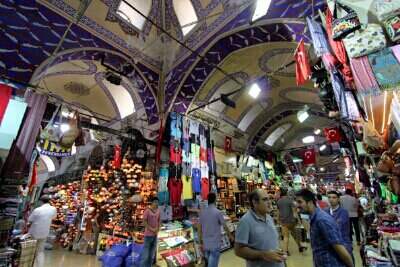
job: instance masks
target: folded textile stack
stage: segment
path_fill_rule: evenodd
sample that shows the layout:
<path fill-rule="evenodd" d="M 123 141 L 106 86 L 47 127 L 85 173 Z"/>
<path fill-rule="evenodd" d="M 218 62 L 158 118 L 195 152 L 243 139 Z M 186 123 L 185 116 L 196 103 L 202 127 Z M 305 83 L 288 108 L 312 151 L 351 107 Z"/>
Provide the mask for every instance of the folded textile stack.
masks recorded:
<path fill-rule="evenodd" d="M 392 260 L 396 267 L 400 265 L 400 240 L 389 240 L 389 253 Z"/>

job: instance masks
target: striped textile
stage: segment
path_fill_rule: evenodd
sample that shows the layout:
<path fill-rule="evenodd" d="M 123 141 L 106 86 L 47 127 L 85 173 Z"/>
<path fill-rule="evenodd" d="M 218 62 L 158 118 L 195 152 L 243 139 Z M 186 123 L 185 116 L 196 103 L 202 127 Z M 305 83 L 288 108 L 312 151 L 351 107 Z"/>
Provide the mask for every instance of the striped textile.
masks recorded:
<path fill-rule="evenodd" d="M 357 90 L 362 97 L 371 96 L 378 96 L 382 93 L 373 72 L 371 67 L 367 56 L 351 59 L 350 63 L 355 83 Z"/>
<path fill-rule="evenodd" d="M 23 179 L 26 175 L 28 171 L 28 166 L 33 149 L 34 149 L 42 118 L 47 104 L 48 96 L 43 94 L 30 93 L 26 98 L 26 102 L 28 103 L 28 111 L 26 112 L 26 116 L 21 127 L 18 138 L 11 148 L 8 156 L 3 166 L 2 172 L 2 176 L 8 179 Z"/>

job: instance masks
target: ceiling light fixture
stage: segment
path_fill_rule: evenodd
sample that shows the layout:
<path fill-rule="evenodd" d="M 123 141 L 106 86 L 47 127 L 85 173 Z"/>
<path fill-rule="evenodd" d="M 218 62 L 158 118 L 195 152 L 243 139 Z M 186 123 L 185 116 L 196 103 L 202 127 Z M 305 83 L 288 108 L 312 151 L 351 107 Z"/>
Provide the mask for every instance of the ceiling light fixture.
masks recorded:
<path fill-rule="evenodd" d="M 254 22 L 258 19 L 259 19 L 267 14 L 268 10 L 272 0 L 257 0 L 255 11 L 252 18 L 252 22 Z"/>
<path fill-rule="evenodd" d="M 319 150 L 322 151 L 325 149 L 326 149 L 326 145 L 325 144 L 321 146 L 320 146 Z"/>
<path fill-rule="evenodd" d="M 314 130 L 314 134 L 317 135 L 321 133 L 321 130 L 318 128 Z"/>
<path fill-rule="evenodd" d="M 303 123 L 309 116 L 308 111 L 308 107 L 309 106 L 305 105 L 304 108 L 297 112 L 297 117 L 300 123 Z"/>
<path fill-rule="evenodd" d="M 302 139 L 303 143 L 311 143 L 315 142 L 315 140 L 314 136 L 308 136 Z"/>
<path fill-rule="evenodd" d="M 259 88 L 258 84 L 254 83 L 250 88 L 249 93 L 249 95 L 255 99 L 258 97 L 261 91 L 260 86 Z"/>

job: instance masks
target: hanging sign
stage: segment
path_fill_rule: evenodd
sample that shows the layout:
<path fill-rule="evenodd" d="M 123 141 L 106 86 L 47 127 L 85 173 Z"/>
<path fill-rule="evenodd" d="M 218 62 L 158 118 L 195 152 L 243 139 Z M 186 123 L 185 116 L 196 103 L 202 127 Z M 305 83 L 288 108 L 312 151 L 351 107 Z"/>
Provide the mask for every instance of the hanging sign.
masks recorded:
<path fill-rule="evenodd" d="M 58 147 L 48 140 L 41 140 L 39 147 L 40 147 L 40 154 L 49 156 L 60 157 L 68 157 L 72 155 L 72 148 L 66 149 Z"/>

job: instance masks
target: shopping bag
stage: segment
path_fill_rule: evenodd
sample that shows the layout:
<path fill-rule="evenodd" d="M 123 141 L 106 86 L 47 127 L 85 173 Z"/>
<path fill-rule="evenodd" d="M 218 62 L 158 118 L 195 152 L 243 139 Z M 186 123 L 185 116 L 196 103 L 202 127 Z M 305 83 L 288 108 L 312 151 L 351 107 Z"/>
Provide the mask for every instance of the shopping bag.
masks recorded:
<path fill-rule="evenodd" d="M 377 24 L 368 24 L 358 31 L 350 34 L 345 38 L 343 40 L 347 53 L 350 58 L 356 58 L 374 53 L 386 47 L 386 39 L 383 30 L 381 26 Z"/>
<path fill-rule="evenodd" d="M 77 114 L 76 110 L 72 119 L 71 117 L 70 124 L 70 128 L 62 135 L 60 139 L 59 144 L 62 148 L 71 148 L 79 134 L 79 130 L 76 120 Z"/>
<path fill-rule="evenodd" d="M 338 2 L 336 2 L 334 10 L 332 26 L 332 36 L 333 40 L 339 40 L 345 37 L 349 34 L 361 28 L 361 24 L 358 17 L 357 13 L 354 10 L 347 6 Z M 338 19 L 337 12 L 338 7 L 342 9 L 343 11 L 347 13 L 346 15 Z"/>
<path fill-rule="evenodd" d="M 386 21 L 384 24 L 386 31 L 390 39 L 394 42 L 396 42 L 400 40 L 400 15 L 398 15 Z"/>
<path fill-rule="evenodd" d="M 56 127 L 54 124 L 54 120 L 57 115 L 59 112 L 61 105 L 59 105 L 56 109 L 51 119 L 46 126 L 42 131 L 40 134 L 40 139 L 47 140 L 54 142 L 59 142 L 61 134 L 61 132 L 60 127 Z"/>

